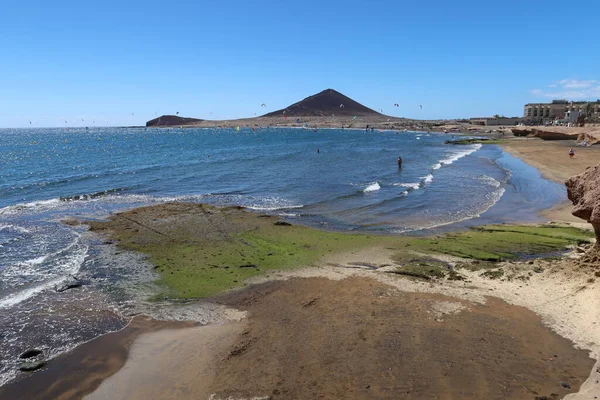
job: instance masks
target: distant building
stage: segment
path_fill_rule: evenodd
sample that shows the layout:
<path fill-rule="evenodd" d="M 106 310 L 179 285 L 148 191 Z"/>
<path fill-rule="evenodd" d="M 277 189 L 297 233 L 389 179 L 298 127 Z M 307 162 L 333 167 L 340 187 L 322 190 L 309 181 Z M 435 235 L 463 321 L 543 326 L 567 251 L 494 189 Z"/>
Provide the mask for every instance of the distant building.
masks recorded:
<path fill-rule="evenodd" d="M 523 121 L 523 119 L 515 117 L 511 118 L 503 117 L 498 118 L 494 117 L 480 117 L 476 118 L 471 118 L 469 123 L 473 125 L 492 126 L 512 126 L 517 125 Z"/>
<path fill-rule="evenodd" d="M 575 120 L 579 114 L 583 114 L 592 113 L 587 117 L 600 117 L 600 99 L 594 102 L 571 102 L 564 100 L 554 100 L 550 103 L 530 103 L 525 105 L 523 116 L 525 120 L 539 122 L 562 120 L 568 119 L 571 120 L 576 113 Z"/>

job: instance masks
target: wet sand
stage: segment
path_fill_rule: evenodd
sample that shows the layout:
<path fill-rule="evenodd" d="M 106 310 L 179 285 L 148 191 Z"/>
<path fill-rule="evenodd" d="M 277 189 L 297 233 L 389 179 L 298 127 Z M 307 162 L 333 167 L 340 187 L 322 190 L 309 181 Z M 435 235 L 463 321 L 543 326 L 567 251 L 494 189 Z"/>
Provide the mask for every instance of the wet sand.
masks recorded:
<path fill-rule="evenodd" d="M 390 398 L 399 399 L 533 399 L 537 396 L 563 395 L 576 391 L 587 377 L 594 363 L 586 351 L 576 350 L 571 342 L 554 333 L 542 323 L 541 318 L 529 310 L 489 297 L 485 305 L 436 294 L 409 293 L 365 277 L 351 277 L 337 281 L 324 278 L 293 278 L 285 281 L 269 282 L 220 296 L 217 302 L 250 312 L 246 323 L 158 332 L 138 338 L 123 369 L 103 383 L 88 399 L 372 399 Z M 562 388 L 561 383 L 568 383 L 571 389 Z"/>
<path fill-rule="evenodd" d="M 597 284 L 583 276 L 569 276 L 562 286 L 547 272 L 535 283 L 489 281 L 472 274 L 472 283 L 439 286 L 400 278 L 390 281 L 390 274 L 352 270 L 345 276 L 337 269 L 309 268 L 307 274 L 321 277 L 299 278 L 296 271 L 282 281 L 271 281 L 219 296 L 217 302 L 249 313 L 245 322 L 190 328 L 191 324 L 157 322 L 139 318 L 122 331 L 100 337 L 50 362 L 46 368 L 30 376 L 0 388 L 0 399 L 77 399 L 87 395 L 91 399 L 222 399 L 263 398 L 268 399 L 341 398 L 348 399 L 379 398 L 412 399 L 416 398 L 505 399 L 561 398 L 576 391 L 587 380 L 581 399 L 594 398 L 598 387 L 594 364 L 587 350 L 577 350 L 568 337 L 581 348 L 592 348 L 597 357 L 597 343 L 589 341 L 597 329 Z M 537 139 L 516 139 L 502 145 L 504 149 L 537 168 L 549 179 L 561 181 L 600 161 L 600 148 L 576 148 L 576 157 L 571 160 L 566 153 L 573 143 L 544 141 Z M 563 205 L 547 212 L 549 219 L 568 218 L 569 209 Z M 495 297 L 487 297 L 485 303 L 471 300 L 483 294 L 495 295 L 526 307 L 511 305 Z M 367 261 L 390 262 L 379 253 L 369 256 Z M 353 253 L 347 263 L 363 259 Z M 558 263 L 568 271 L 570 263 Z M 345 279 L 331 280 L 336 274 Z"/>
<path fill-rule="evenodd" d="M 570 177 L 584 172 L 587 167 L 600 163 L 600 146 L 582 147 L 577 147 L 572 140 L 545 141 L 538 138 L 515 138 L 500 144 L 503 149 L 539 170 L 544 178 L 560 183 L 564 183 Z M 551 220 L 575 223 L 585 222 L 571 215 L 572 205 L 566 198 L 564 202 L 548 210 L 543 211 L 541 215 Z M 570 148 L 574 149 L 575 155 L 572 159 L 567 155 Z"/>
<path fill-rule="evenodd" d="M 142 334 L 163 329 L 190 327 L 195 324 L 184 322 L 169 322 L 157 321 L 143 317 L 136 317 L 122 330 L 99 337 L 78 347 L 72 351 L 49 361 L 44 369 L 0 387 L 0 399 L 6 400 L 25 399 L 29 400 L 44 399 L 54 399 L 58 400 L 79 399 L 95 390 L 106 379 L 121 369 L 127 360 L 129 349 L 136 339 Z"/>
<path fill-rule="evenodd" d="M 84 398 L 87 400 L 135 400 L 158 399 L 166 400 L 189 399 L 208 399 L 209 385 L 216 377 L 215 365 L 227 355 L 229 350 L 245 327 L 245 322 L 231 322 L 221 325 L 214 325 L 174 330 L 166 330 L 142 335 L 135 342 L 131 348 L 127 362 L 119 372 L 105 381 L 96 391 Z"/>
<path fill-rule="evenodd" d="M 503 143 L 500 146 L 505 150 L 541 171 L 543 177 L 547 179 L 562 183 L 572 176 L 583 173 L 587 167 L 600 163 L 600 146 L 582 147 L 577 147 L 573 141 L 568 140 L 545 141 L 538 138 L 517 138 Z M 568 154 L 569 148 L 573 148 L 575 152 L 575 156 L 571 159 Z"/>

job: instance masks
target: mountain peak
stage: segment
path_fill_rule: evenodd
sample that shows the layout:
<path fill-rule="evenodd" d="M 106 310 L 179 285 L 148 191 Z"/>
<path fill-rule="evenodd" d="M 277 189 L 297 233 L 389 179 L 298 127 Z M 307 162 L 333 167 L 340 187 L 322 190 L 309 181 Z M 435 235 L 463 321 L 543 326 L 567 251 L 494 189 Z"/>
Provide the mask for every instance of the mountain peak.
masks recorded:
<path fill-rule="evenodd" d="M 329 88 L 314 95 L 308 97 L 283 109 L 266 114 L 265 117 L 279 117 L 283 116 L 294 117 L 303 117 L 326 116 L 353 116 L 380 115 L 377 112 L 363 105 L 333 89 Z"/>

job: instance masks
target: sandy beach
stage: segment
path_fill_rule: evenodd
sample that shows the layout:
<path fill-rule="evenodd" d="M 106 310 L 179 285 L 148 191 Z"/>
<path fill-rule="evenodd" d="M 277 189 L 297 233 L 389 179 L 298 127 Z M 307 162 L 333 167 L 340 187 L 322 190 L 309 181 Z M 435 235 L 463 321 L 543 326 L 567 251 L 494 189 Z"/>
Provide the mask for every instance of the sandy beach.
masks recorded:
<path fill-rule="evenodd" d="M 515 138 L 504 142 L 500 145 L 504 150 L 523 160 L 540 171 L 544 178 L 563 184 L 569 177 L 583 173 L 587 167 L 595 165 L 600 162 L 600 147 L 596 146 L 584 147 L 578 147 L 572 140 L 545 141 L 538 138 Z M 585 223 L 571 214 L 572 205 L 566 198 L 563 203 L 543 212 L 541 215 L 551 220 L 556 220 L 579 224 Z M 572 147 L 576 153 L 573 158 L 569 158 L 568 153 Z"/>
<path fill-rule="evenodd" d="M 111 222 L 92 223 L 93 230 L 118 240 L 122 248 L 148 252 L 163 275 L 171 271 L 170 285 L 185 287 L 186 293 L 215 293 L 201 300 L 230 308 L 235 316 L 205 327 L 136 320 L 121 332 L 102 336 L 49 363 L 49 368 L 0 388 L 0 398 L 65 399 L 273 399 L 339 398 L 452 399 L 595 399 L 600 393 L 600 314 L 598 271 L 577 267 L 576 259 L 590 246 L 579 231 L 563 228 L 510 227 L 432 238 L 367 237 L 320 232 L 308 228 L 274 224 L 278 219 L 233 208 L 222 210 L 196 205 L 170 204 L 139 209 L 111 217 Z M 600 161 L 600 148 L 577 148 L 573 160 L 567 155 L 571 143 L 530 139 L 512 139 L 502 144 L 504 149 L 537 168 L 547 178 L 559 182 Z M 510 259 L 510 252 L 547 252 L 567 246 L 570 250 L 567 258 Z M 586 224 L 567 215 L 569 207 L 562 205 L 546 212 L 548 219 Z M 265 255 L 275 257 L 282 266 L 291 262 L 289 269 L 262 268 Z M 212 286 L 191 286 L 196 275 L 215 280 Z M 219 280 L 235 272 L 234 290 L 224 291 L 230 284 Z M 193 262 L 201 256 L 210 268 L 201 273 Z M 233 249 L 240 254 L 223 260 L 220 255 Z M 506 246 L 495 255 L 494 242 Z M 483 235 L 498 235 L 497 239 L 479 238 Z"/>

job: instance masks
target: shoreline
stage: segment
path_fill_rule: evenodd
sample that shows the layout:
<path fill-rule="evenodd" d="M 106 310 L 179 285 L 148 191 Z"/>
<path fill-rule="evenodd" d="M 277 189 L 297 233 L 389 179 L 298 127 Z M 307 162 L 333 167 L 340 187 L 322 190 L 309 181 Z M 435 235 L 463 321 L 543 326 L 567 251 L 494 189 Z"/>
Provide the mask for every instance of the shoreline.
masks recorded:
<path fill-rule="evenodd" d="M 470 286 L 478 286 L 477 290 L 469 287 L 472 292 L 468 297 L 460 293 L 466 290 L 464 283 L 462 286 L 458 283 L 454 286 L 433 289 L 419 282 L 404 281 L 400 286 L 400 290 L 410 293 L 441 293 L 449 295 L 453 298 L 462 299 L 478 302 L 485 302 L 482 296 L 486 291 L 511 304 L 516 304 L 529 309 L 533 311 L 543 319 L 545 325 L 552 327 L 552 329 L 563 337 L 573 341 L 579 348 L 588 348 L 592 351 L 590 355 L 598 360 L 599 354 L 598 345 L 592 346 L 589 343 L 589 332 L 583 335 L 573 332 L 573 322 L 569 316 L 561 316 L 560 313 L 565 312 L 563 307 L 546 309 L 541 305 L 535 306 L 535 298 L 529 298 L 526 300 L 519 298 L 521 289 L 514 283 L 487 282 L 475 273 L 471 274 L 466 274 L 471 282 Z M 337 266 L 333 266 L 329 265 L 331 260 L 320 262 L 312 268 L 278 273 L 265 279 L 270 282 L 277 282 L 281 279 L 285 280 L 302 278 L 319 277 L 328 280 L 336 277 L 341 277 L 347 279 L 357 276 L 369 279 L 374 279 L 387 285 L 398 285 L 398 282 L 392 282 L 387 276 L 385 279 L 381 276 L 357 267 L 338 267 L 343 264 L 350 265 L 353 263 L 362 262 L 366 259 L 370 262 L 377 260 L 384 264 L 384 261 L 391 262 L 390 258 L 382 257 L 378 254 L 368 253 L 368 249 L 364 251 L 358 251 L 353 254 L 345 255 L 346 259 L 342 260 L 338 258 L 335 259 Z M 545 177 L 558 182 L 562 173 L 570 173 L 569 171 L 581 171 L 581 165 L 594 157 L 600 153 L 595 151 L 600 149 L 594 149 L 594 152 L 585 153 L 585 160 L 582 155 L 581 162 L 571 164 L 566 168 L 561 169 L 560 173 L 553 172 L 552 168 L 553 166 L 551 161 L 559 155 L 563 153 L 564 143 L 550 146 L 545 144 L 541 145 L 549 154 L 540 155 L 538 143 L 541 142 L 538 138 L 539 142 L 523 142 L 515 140 L 507 141 L 499 146 L 506 151 L 538 169 L 542 174 Z M 558 270 L 550 273 L 545 272 L 534 281 L 537 286 L 546 279 L 550 282 L 544 282 L 543 287 L 538 288 L 538 296 L 545 291 L 547 296 L 548 291 L 552 292 L 551 284 L 556 284 L 561 283 L 566 287 L 564 291 L 570 292 L 573 302 L 570 306 L 577 309 L 581 307 L 582 298 L 597 289 L 597 284 L 583 283 L 583 275 L 569 276 L 569 272 L 558 267 Z M 130 361 L 140 366 L 140 360 L 131 358 L 132 353 L 130 347 L 124 346 L 120 349 L 125 352 L 125 357 L 120 359 L 123 363 L 119 367 L 104 375 L 100 378 L 101 382 L 94 380 L 95 387 L 102 386 L 105 394 L 108 393 L 114 395 L 107 386 L 116 382 L 122 387 L 127 387 L 129 381 L 135 382 L 135 379 L 139 378 L 131 368 L 127 368 L 127 365 Z M 150 338 L 153 334 L 156 340 L 163 343 L 170 343 L 174 340 L 182 345 L 182 343 L 190 343 L 192 336 L 188 327 L 174 331 L 165 330 L 170 328 L 166 326 L 162 328 L 158 328 L 159 332 L 152 334 L 152 330 L 141 332 L 134 336 L 130 336 L 131 340 L 129 346 L 138 342 L 140 348 L 152 349 L 152 340 L 143 342 L 143 338 Z M 573 217 L 573 221 L 565 221 L 569 211 L 565 204 L 560 204 L 550 209 L 541 213 L 549 218 L 567 222 L 579 222 L 582 226 L 587 224 Z M 68 364 L 63 361 L 65 358 L 72 357 L 76 358 L 83 347 L 87 345 L 87 343 L 72 351 L 51 361 L 52 371 L 62 370 Z M 12 382 L 0 388 L 0 395 L 3 395 L 5 388 L 12 384 L 20 385 L 20 382 L 32 382 L 32 378 L 44 380 L 41 374 L 47 370 L 42 370 L 31 377 Z M 592 369 L 592 375 L 582 389 L 582 395 L 586 392 L 590 394 L 599 387 L 592 382 L 597 377 Z M 221 354 L 227 349 L 221 346 L 217 351 L 213 346 L 212 350 L 205 350 L 213 356 L 217 354 Z M 89 384 L 85 383 L 78 385 L 73 385 L 87 393 L 91 392 Z M 164 354 L 157 360 L 164 360 L 168 357 L 164 348 L 155 350 Z M 579 295 L 581 292 L 573 280 L 587 289 L 583 291 L 584 296 Z M 102 396 L 103 392 L 99 391 L 94 395 L 89 398 L 108 398 Z M 107 334 L 94 339 L 92 342 L 105 338 L 104 340 L 112 341 L 106 337 L 113 334 Z M 209 334 L 204 342 L 195 342 L 200 346 L 210 342 Z M 568 399 L 586 398 L 572 395 Z M 592 300 L 598 305 L 597 296 Z M 119 346 L 118 344 L 112 343 L 109 347 Z M 234 337 L 230 336 L 231 341 L 227 343 L 232 344 Z M 534 286 L 534 282 L 526 284 L 528 286 Z M 587 332 L 594 327 L 587 326 Z M 233 328 L 232 332 L 241 333 Z M 218 331 L 215 335 L 223 333 L 223 331 Z M 21 388 L 27 387 L 27 384 L 23 384 Z M 600 366 L 598 362 L 594 369 Z M 203 370 L 208 374 L 209 369 Z M 205 390 L 196 388 L 195 391 Z M 260 283 L 261 279 L 255 282 Z M 112 375 L 114 378 L 107 378 Z M 101 383 L 106 381 L 106 385 Z M 84 389 L 86 384 L 88 389 Z M 447 315 L 453 315 L 451 312 Z M 213 375 L 210 379 L 214 379 Z M 76 392 L 80 394 L 84 392 Z"/>
<path fill-rule="evenodd" d="M 189 328 L 195 326 L 194 322 L 159 321 L 148 317 L 139 316 L 133 318 L 123 329 L 99 336 L 49 361 L 47 366 L 31 375 L 17 378 L 0 387 L 0 398 L 11 399 L 23 398 L 32 399 L 65 399 L 80 398 L 96 390 L 101 383 L 116 373 L 126 364 L 130 348 L 139 337 L 149 333 L 168 330 Z"/>
<path fill-rule="evenodd" d="M 511 138 L 498 145 L 504 150 L 540 171 L 543 178 L 562 184 L 570 177 L 583 173 L 587 167 L 595 165 L 600 161 L 600 146 L 582 147 L 575 147 L 572 140 L 547 141 L 537 138 Z M 540 211 L 539 215 L 549 219 L 574 224 L 582 227 L 586 225 L 589 229 L 590 225 L 578 218 L 571 215 L 572 203 L 566 198 L 564 201 L 548 209 Z M 572 160 L 567 156 L 570 148 L 575 148 L 575 156 Z"/>

